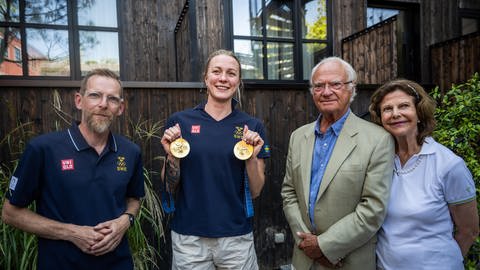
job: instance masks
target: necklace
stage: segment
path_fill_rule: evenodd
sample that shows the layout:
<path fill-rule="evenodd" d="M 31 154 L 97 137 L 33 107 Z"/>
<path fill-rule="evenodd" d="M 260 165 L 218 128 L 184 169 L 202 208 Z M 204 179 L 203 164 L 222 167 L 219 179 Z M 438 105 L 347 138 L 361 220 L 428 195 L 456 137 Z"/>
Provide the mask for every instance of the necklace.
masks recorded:
<path fill-rule="evenodd" d="M 409 173 L 413 171 L 418 167 L 422 160 L 424 156 L 425 155 L 420 155 L 417 159 L 415 163 L 409 168 L 404 170 L 400 169 L 397 169 L 396 163 L 394 163 L 395 169 L 394 167 L 394 172 L 398 175 L 408 174 Z"/>

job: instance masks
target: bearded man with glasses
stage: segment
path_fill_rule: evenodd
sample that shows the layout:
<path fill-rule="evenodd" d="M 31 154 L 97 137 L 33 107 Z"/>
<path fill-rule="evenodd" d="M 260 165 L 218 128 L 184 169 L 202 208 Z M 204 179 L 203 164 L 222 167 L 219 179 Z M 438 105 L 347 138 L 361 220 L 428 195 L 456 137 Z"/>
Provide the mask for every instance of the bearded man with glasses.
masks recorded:
<path fill-rule="evenodd" d="M 74 123 L 68 130 L 45 134 L 32 139 L 28 144 L 16 170 L 11 178 L 2 213 L 3 222 L 38 236 L 38 256 L 37 269 L 134 269 L 126 235 L 127 228 L 134 225 L 134 219 L 140 208 L 140 198 L 144 196 L 143 166 L 140 149 L 137 145 L 120 135 L 110 132 L 111 123 L 124 112 L 125 107 L 122 97 L 122 87 L 118 76 L 112 71 L 105 69 L 95 69 L 88 73 L 82 81 L 80 91 L 75 94 L 75 105 L 81 112 L 81 121 Z M 27 206 L 36 201 L 36 212 L 31 211 Z"/>
<path fill-rule="evenodd" d="M 296 243 L 293 252 L 292 264 L 294 269 L 357 269 L 372 270 L 376 269 L 375 249 L 377 231 L 383 223 L 391 183 L 394 146 L 393 138 L 386 132 L 374 124 L 357 117 L 349 108 L 355 94 L 356 73 L 349 63 L 337 57 L 330 57 L 323 60 L 313 68 L 310 81 L 313 101 L 319 112 L 319 116 L 316 121 L 298 128 L 291 134 L 286 164 L 286 170 L 281 193 L 283 200 L 283 209 Z"/>

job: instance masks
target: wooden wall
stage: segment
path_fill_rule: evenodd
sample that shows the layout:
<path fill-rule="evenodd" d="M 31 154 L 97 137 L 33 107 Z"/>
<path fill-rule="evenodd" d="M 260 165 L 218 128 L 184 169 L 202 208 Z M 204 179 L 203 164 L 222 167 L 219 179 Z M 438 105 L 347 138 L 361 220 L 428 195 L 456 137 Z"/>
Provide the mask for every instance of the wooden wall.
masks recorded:
<path fill-rule="evenodd" d="M 397 17 L 395 16 L 388 20 L 364 30 L 342 40 L 342 58 L 351 64 L 357 72 L 358 79 L 358 83 L 363 84 L 380 84 L 397 77 L 398 73 L 397 58 L 398 54 L 397 43 Z"/>
<path fill-rule="evenodd" d="M 432 79 L 429 67 L 430 61 L 429 47 L 430 45 L 457 37 L 460 35 L 459 18 L 457 12 L 458 7 L 457 5 L 457 1 L 448 1 L 426 0 L 421 3 L 421 21 L 422 43 L 421 51 L 422 59 L 421 74 L 424 82 Z"/>
<path fill-rule="evenodd" d="M 430 56 L 432 60 L 431 65 L 432 81 L 438 85 L 442 91 L 448 90 L 452 84 L 456 84 L 463 83 L 470 79 L 475 72 L 480 72 L 480 31 L 472 34 L 433 45 L 430 48 Z"/>
<path fill-rule="evenodd" d="M 185 0 L 150 0 L 146 1 L 118 1 L 119 5 L 120 35 L 121 65 L 122 69 L 122 79 L 128 81 L 176 81 L 175 37 L 174 32 L 177 21 L 180 16 Z"/>
<path fill-rule="evenodd" d="M 284 176 L 289 137 L 292 131 L 302 125 L 315 120 L 318 115 L 306 86 L 256 87 L 247 84 L 244 92 L 243 110 L 263 121 L 271 148 L 272 157 L 267 160 L 266 183 L 261 195 L 255 202 L 254 234 L 259 263 L 262 269 L 275 269 L 290 262 L 293 245 L 293 239 L 283 214 L 280 191 Z M 22 133 L 17 127 L 27 123 L 24 129 L 38 134 L 69 127 L 72 118 L 78 119 L 79 115 L 74 106 L 73 97 L 77 87 L 5 87 L 0 87 L 0 121 L 0 162 L 16 159 L 23 150 L 23 144 L 18 144 L 10 148 L 4 139 L 8 133 L 19 137 Z M 156 122 L 162 126 L 167 117 L 174 112 L 192 107 L 204 99 L 205 94 L 199 83 L 197 87 L 129 87 L 127 81 L 125 90 L 126 112 L 118 120 L 114 128 L 137 142 L 142 148 L 145 168 L 157 172 L 151 175 L 157 188 L 159 183 L 158 173 L 161 167 L 160 162 L 157 158 L 165 155 L 158 138 L 163 134 L 163 130 L 159 130 L 155 133 L 158 137 L 149 139 L 139 136 L 133 127 L 137 125 L 150 130 Z M 360 89 L 351 109 L 359 114 L 366 112 L 371 89 Z M 170 255 L 170 243 L 168 235 L 160 251 L 163 258 L 161 269 L 169 269 Z M 285 233 L 287 241 L 276 245 L 273 240 L 274 233 Z M 68 121 L 62 120 L 61 116 Z"/>
<path fill-rule="evenodd" d="M 459 3 L 458 4 L 459 8 L 472 9 L 479 9 L 479 1 L 477 0 L 458 0 Z"/>
<path fill-rule="evenodd" d="M 342 39 L 362 30 L 366 27 L 366 4 L 367 0 L 333 0 L 332 3 L 332 22 L 333 44 L 333 54 L 337 56 L 342 56 L 342 46 L 341 41 Z"/>
<path fill-rule="evenodd" d="M 197 37 L 193 40 L 197 42 L 198 66 L 199 71 L 194 81 L 203 81 L 202 75 L 209 54 L 218 49 L 226 49 L 225 40 L 226 25 L 224 23 L 224 6 L 226 1 L 212 0 L 196 0 L 195 16 L 197 29 Z"/>
<path fill-rule="evenodd" d="M 150 1 L 139 4 L 135 1 L 118 1 L 121 3 L 119 7 L 119 15 L 122 22 L 120 26 L 121 35 L 120 40 L 121 57 L 122 77 L 125 80 L 159 80 L 174 79 L 173 75 L 168 76 L 168 70 L 162 70 L 161 65 L 161 61 L 171 62 L 171 59 L 161 59 L 167 55 L 169 48 L 173 49 L 173 46 L 169 46 L 167 42 L 168 38 L 168 30 L 156 22 L 161 15 L 161 9 L 157 5 L 159 1 Z M 164 18 L 167 28 L 167 18 Z"/>
<path fill-rule="evenodd" d="M 229 40 L 227 25 L 225 23 L 225 1 L 217 0 L 180 0 L 176 1 L 164 0 L 151 0 L 147 1 L 119 1 L 120 33 L 120 44 L 122 64 L 122 79 L 133 81 L 201 81 L 202 70 L 209 53 L 217 49 L 226 48 Z M 442 1 L 434 0 L 385 0 L 380 2 L 386 4 L 390 3 L 397 6 L 405 4 L 418 10 L 419 24 L 414 27 L 418 31 L 419 49 L 417 60 L 420 67 L 411 72 L 418 75 L 419 80 L 424 83 L 431 83 L 430 60 L 430 46 L 443 41 L 458 37 L 460 33 L 460 25 L 459 8 L 480 9 L 480 1 L 475 0 Z M 333 55 L 342 55 L 342 39 L 366 29 L 366 16 L 367 0 L 336 0 L 332 2 L 332 11 L 331 18 Z M 182 15 L 185 6 L 188 6 L 187 14 Z"/>
<path fill-rule="evenodd" d="M 224 0 L 150 0 L 146 1 L 119 1 L 122 77 L 124 81 L 170 82 L 179 81 L 200 82 L 204 64 L 210 52 L 226 46 L 228 37 L 224 22 Z M 262 269 L 274 269 L 290 262 L 293 241 L 281 208 L 280 188 L 283 180 L 285 161 L 290 133 L 296 128 L 315 119 L 317 114 L 306 87 L 267 85 L 261 87 L 247 84 L 244 96 L 244 110 L 262 120 L 265 124 L 272 151 L 272 158 L 267 161 L 267 181 L 261 196 L 255 202 L 255 241 L 259 262 Z M 430 72 L 434 75 L 433 82 L 442 81 L 442 77 L 448 77 L 443 86 L 469 75 L 471 69 L 478 71 L 479 36 L 474 36 L 472 45 L 465 40 L 452 41 L 440 46 L 430 45 L 459 36 L 457 8 L 480 8 L 480 0 L 443 1 L 433 0 L 385 0 L 385 2 L 418 4 L 420 9 L 421 70 L 423 82 L 430 82 Z M 15 84 L 6 85 L 0 82 L 0 162 L 11 160 L 22 151 L 23 144 L 13 145 L 15 149 L 7 147 L 5 136 L 11 132 L 22 133 L 17 127 L 26 124 L 23 130 L 38 134 L 67 127 L 71 119 L 67 116 L 79 117 L 73 105 L 73 97 L 76 87 L 21 87 Z M 334 0 L 332 4 L 333 49 L 334 55 L 343 55 L 358 70 L 362 83 L 377 84 L 396 75 L 395 51 L 388 42 L 394 42 L 395 24 L 387 24 L 346 40 L 345 46 L 341 40 L 364 29 L 367 0 Z M 205 97 L 199 82 L 196 87 L 127 86 L 125 92 L 127 109 L 114 128 L 135 139 L 142 147 L 146 168 L 158 172 L 161 167 L 156 157 L 164 155 L 158 138 L 142 139 L 134 131 L 133 124 L 140 123 L 143 128 L 152 128 L 156 122 L 161 125 L 171 113 L 194 106 Z M 351 109 L 358 114 L 366 114 L 370 96 L 375 86 L 367 89 L 361 86 Z M 287 241 L 282 244 L 275 244 L 272 237 L 275 232 L 287 233 Z M 166 261 L 163 269 L 168 269 L 169 239 L 161 251 Z M 367 38 L 375 41 L 368 45 Z M 187 13 L 182 15 L 187 5 Z M 60 110 L 56 110 L 61 102 Z"/>
<path fill-rule="evenodd" d="M 189 45 L 196 42 L 192 41 L 194 36 L 196 32 L 191 26 L 192 22 L 192 16 L 190 16 L 192 7 L 187 4 L 186 3 L 182 10 L 181 16 L 179 18 L 176 25 L 175 36 L 175 50 L 176 52 L 174 56 L 176 59 L 176 81 L 194 81 L 197 63 L 197 55 L 192 53 L 196 49 Z"/>
<path fill-rule="evenodd" d="M 183 17 L 177 23 L 175 35 L 177 54 L 178 72 L 177 81 L 202 81 L 203 68 L 210 53 L 218 49 L 225 48 L 225 35 L 226 27 L 224 24 L 224 1 L 216 0 L 199 0 L 195 1 L 187 1 L 188 8 L 184 10 Z"/>
<path fill-rule="evenodd" d="M 120 46 L 122 62 L 122 79 L 134 81 L 199 81 L 205 61 L 210 53 L 217 49 L 226 48 L 227 41 L 224 11 L 225 0 L 198 0 L 194 1 L 184 0 L 173 1 L 167 0 L 153 0 L 151 1 L 119 1 L 120 31 Z M 363 29 L 365 24 L 365 15 L 366 0 L 360 1 L 350 0 L 333 1 L 333 47 L 334 55 L 341 55 L 341 39 Z M 185 6 L 188 6 L 187 13 L 182 15 Z"/>

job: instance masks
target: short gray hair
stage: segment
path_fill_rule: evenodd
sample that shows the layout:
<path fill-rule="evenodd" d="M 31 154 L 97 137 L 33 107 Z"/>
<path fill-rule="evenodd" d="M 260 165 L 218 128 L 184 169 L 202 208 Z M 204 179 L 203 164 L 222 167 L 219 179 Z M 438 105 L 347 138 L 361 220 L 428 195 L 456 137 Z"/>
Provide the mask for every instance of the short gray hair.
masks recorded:
<path fill-rule="evenodd" d="M 344 60 L 339 57 L 333 56 L 332 57 L 328 57 L 323 59 L 312 69 L 310 79 L 310 87 L 309 89 L 311 94 L 313 94 L 313 76 L 319 67 L 324 64 L 332 62 L 336 62 L 341 64 L 342 65 L 347 76 L 347 81 L 352 81 L 351 85 L 352 85 L 350 89 L 352 91 L 352 95 L 350 99 L 350 104 L 354 99 L 356 95 L 356 84 L 357 76 L 356 72 L 350 64 Z"/>

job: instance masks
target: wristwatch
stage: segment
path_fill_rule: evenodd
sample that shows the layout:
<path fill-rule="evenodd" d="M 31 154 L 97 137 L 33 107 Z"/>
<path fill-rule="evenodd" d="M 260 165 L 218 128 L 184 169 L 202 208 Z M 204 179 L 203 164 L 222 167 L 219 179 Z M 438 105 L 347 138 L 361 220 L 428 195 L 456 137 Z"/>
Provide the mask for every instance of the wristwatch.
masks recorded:
<path fill-rule="evenodd" d="M 129 220 L 130 224 L 130 226 L 131 228 L 134 224 L 135 220 L 135 216 L 133 214 L 126 212 L 125 211 L 124 215 L 128 215 Z"/>

